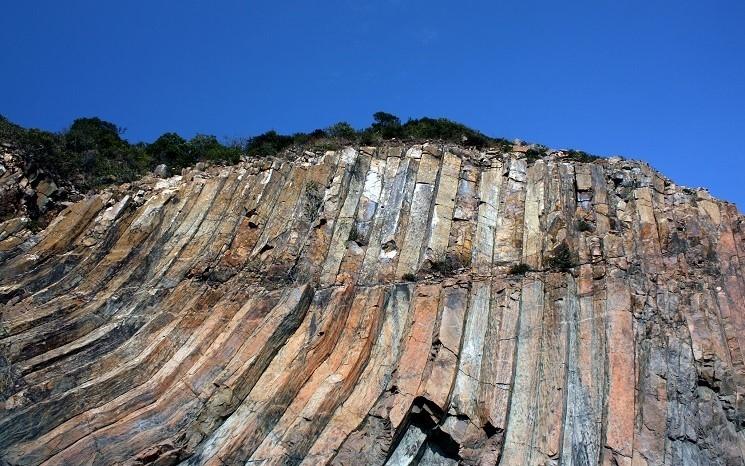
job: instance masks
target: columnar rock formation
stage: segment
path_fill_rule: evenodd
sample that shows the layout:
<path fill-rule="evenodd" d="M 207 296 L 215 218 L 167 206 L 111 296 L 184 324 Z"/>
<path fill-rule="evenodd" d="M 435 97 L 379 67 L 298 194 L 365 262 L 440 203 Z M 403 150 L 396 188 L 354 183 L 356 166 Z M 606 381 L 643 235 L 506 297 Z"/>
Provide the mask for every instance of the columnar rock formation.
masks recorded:
<path fill-rule="evenodd" d="M 642 163 L 613 159 L 584 163 L 566 159 L 560 151 L 535 162 L 518 153 L 481 153 L 447 145 L 352 147 L 291 161 L 267 160 L 189 172 L 167 179 L 151 178 L 89 196 L 66 209 L 43 231 L 33 235 L 19 218 L 0 224 L 0 456 L 6 464 L 391 464 L 616 465 L 743 464 L 745 365 L 745 219 L 731 205 L 677 186 Z"/>

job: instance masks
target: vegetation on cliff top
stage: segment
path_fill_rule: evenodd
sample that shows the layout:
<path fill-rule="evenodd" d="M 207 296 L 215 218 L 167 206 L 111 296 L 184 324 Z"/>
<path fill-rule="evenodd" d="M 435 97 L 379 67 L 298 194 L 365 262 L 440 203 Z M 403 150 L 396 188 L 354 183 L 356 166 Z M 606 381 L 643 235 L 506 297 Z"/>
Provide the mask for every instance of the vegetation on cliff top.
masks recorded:
<path fill-rule="evenodd" d="M 511 143 L 505 139 L 489 137 L 478 131 L 461 124 L 442 118 L 436 119 L 430 118 L 410 119 L 403 124 L 397 116 L 384 112 L 376 112 L 373 116 L 373 123 L 367 128 L 357 130 L 346 122 L 339 122 L 325 129 L 317 129 L 309 133 L 296 133 L 292 135 L 282 135 L 273 130 L 246 140 L 245 151 L 248 156 L 268 156 L 275 155 L 291 147 L 315 149 L 334 149 L 350 144 L 375 145 L 387 140 L 395 139 L 405 141 L 436 140 L 455 143 L 478 148 L 491 147 L 511 148 Z"/>
<path fill-rule="evenodd" d="M 54 133 L 36 129 L 25 129 L 0 116 L 0 141 L 18 149 L 31 167 L 41 169 L 59 179 L 67 181 L 82 191 L 109 184 L 135 180 L 159 164 L 164 163 L 173 168 L 181 168 L 202 160 L 236 163 L 244 150 L 236 145 L 222 145 L 215 136 L 198 135 L 188 141 L 173 133 L 166 133 L 150 144 L 140 143 L 132 144 L 122 138 L 123 130 L 114 124 L 94 117 L 76 119 L 66 131 Z"/>
<path fill-rule="evenodd" d="M 27 163 L 73 185 L 79 190 L 84 191 L 115 183 L 133 181 L 160 164 L 178 170 L 201 161 L 230 164 L 237 163 L 242 156 L 253 157 L 275 156 L 289 149 L 306 150 L 331 150 L 347 145 L 374 145 L 393 139 L 409 142 L 432 140 L 455 143 L 476 148 L 492 147 L 509 151 L 513 145 L 505 139 L 493 138 L 459 123 L 442 118 L 437 119 L 429 118 L 410 119 L 403 124 L 397 116 L 383 112 L 378 112 L 373 115 L 373 124 L 359 131 L 346 122 L 339 122 L 325 129 L 318 129 L 309 133 L 281 134 L 273 130 L 245 140 L 222 142 L 215 136 L 199 134 L 188 140 L 175 133 L 165 133 L 151 143 L 131 143 L 122 138 L 123 130 L 114 124 L 95 117 L 76 119 L 67 130 L 57 133 L 20 127 L 0 115 L 0 141 L 19 149 Z M 582 159 L 587 154 L 573 151 Z M 542 153 L 528 155 L 538 159 Z"/>

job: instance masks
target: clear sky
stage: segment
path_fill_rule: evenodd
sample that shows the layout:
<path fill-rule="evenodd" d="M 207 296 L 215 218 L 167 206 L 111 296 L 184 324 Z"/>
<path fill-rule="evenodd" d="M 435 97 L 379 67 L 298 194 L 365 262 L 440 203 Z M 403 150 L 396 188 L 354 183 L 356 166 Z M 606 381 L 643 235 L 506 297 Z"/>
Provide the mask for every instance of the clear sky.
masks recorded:
<path fill-rule="evenodd" d="M 602 155 L 618 154 L 647 161 L 680 184 L 706 187 L 745 210 L 745 0 L 586 0 L 552 1 L 336 0 L 332 1 L 172 0 L 32 0 L 4 2 L 0 15 L 0 113 L 22 125 L 60 131 L 79 116 L 99 116 L 127 129 L 127 139 L 149 141 L 169 130 L 189 137 L 198 131 L 226 137 L 250 136 L 272 128 L 282 132 L 307 131 L 345 119 L 357 127 L 368 126 L 372 112 L 383 110 L 402 117 L 441 116 L 462 122 L 491 135 L 542 143 L 554 148 L 575 148 Z"/>

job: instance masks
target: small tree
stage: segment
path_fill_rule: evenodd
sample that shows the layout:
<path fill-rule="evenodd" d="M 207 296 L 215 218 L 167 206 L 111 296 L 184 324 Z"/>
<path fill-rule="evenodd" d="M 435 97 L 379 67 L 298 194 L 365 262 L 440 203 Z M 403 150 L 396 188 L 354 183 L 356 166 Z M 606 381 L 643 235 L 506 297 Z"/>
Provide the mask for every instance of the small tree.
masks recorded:
<path fill-rule="evenodd" d="M 373 116 L 374 122 L 371 127 L 374 132 L 379 134 L 383 139 L 397 138 L 401 137 L 403 133 L 400 120 L 397 116 L 384 112 L 376 112 Z"/>
<path fill-rule="evenodd" d="M 89 150 L 97 150 L 101 155 L 113 149 L 120 148 L 127 145 L 120 137 L 122 130 L 112 123 L 93 117 L 95 118 L 80 118 L 75 120 L 65 135 L 66 145 L 70 150 L 80 153 Z"/>

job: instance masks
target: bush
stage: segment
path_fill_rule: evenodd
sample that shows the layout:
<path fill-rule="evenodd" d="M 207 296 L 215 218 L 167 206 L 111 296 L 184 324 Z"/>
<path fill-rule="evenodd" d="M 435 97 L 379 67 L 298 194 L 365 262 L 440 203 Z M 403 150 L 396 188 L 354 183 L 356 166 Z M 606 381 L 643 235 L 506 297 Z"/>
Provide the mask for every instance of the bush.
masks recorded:
<path fill-rule="evenodd" d="M 601 157 L 593 155 L 583 151 L 579 151 L 571 149 L 565 151 L 566 155 L 566 159 L 579 162 L 586 163 L 590 163 L 601 158 Z"/>
<path fill-rule="evenodd" d="M 253 137 L 249 139 L 246 148 L 247 155 L 257 157 L 262 157 L 273 156 L 285 149 L 293 144 L 294 138 L 290 136 L 280 135 L 275 130 L 270 130 L 258 136 Z"/>
<path fill-rule="evenodd" d="M 490 146 L 505 148 L 511 148 L 511 143 L 503 139 L 494 139 L 464 125 L 442 118 L 436 119 L 430 118 L 410 119 L 402 125 L 400 118 L 387 112 L 376 112 L 373 116 L 373 122 L 370 127 L 357 131 L 348 122 L 340 122 L 333 125 L 326 130 L 317 130 L 310 134 L 298 133 L 292 136 L 283 136 L 273 132 L 266 133 L 254 141 L 248 149 L 249 155 L 273 155 L 293 144 L 299 146 L 308 145 L 314 147 L 321 145 L 328 145 L 328 139 L 332 139 L 342 143 L 358 143 L 364 145 L 376 145 L 387 139 L 399 139 L 412 141 L 433 140 L 456 143 L 479 148 Z M 261 151 L 254 149 L 265 139 L 277 140 L 277 138 L 285 138 L 278 145 L 272 142 L 270 150 Z"/>
<path fill-rule="evenodd" d="M 335 150 L 345 144 L 377 145 L 390 138 L 412 141 L 431 140 L 461 144 L 478 148 L 495 147 L 504 152 L 511 150 L 512 144 L 504 139 L 492 138 L 462 124 L 443 118 L 426 118 L 410 119 L 404 123 L 395 115 L 383 111 L 374 113 L 372 125 L 358 132 L 347 122 L 338 122 L 326 130 L 317 129 L 309 133 L 299 133 L 284 135 L 272 130 L 248 139 L 245 143 L 222 144 L 215 136 L 200 134 L 188 141 L 175 133 L 165 133 L 151 144 L 132 144 L 121 138 L 123 130 L 114 124 L 95 117 L 76 119 L 67 131 L 58 133 L 23 128 L 0 116 L 0 141 L 9 142 L 24 152 L 30 163 L 58 177 L 58 181 L 69 182 L 82 191 L 108 184 L 132 181 L 161 163 L 176 169 L 192 165 L 201 160 L 216 162 L 237 163 L 243 153 L 253 157 L 275 156 L 291 148 L 308 148 L 314 150 Z M 566 157 L 581 161 L 591 161 L 597 158 L 584 152 L 569 150 Z M 525 154 L 529 161 L 538 159 L 545 151 L 539 146 Z"/>
<path fill-rule="evenodd" d="M 349 123 L 345 122 L 340 122 L 335 124 L 328 128 L 327 132 L 330 137 L 346 141 L 352 142 L 357 140 L 357 132 Z"/>
<path fill-rule="evenodd" d="M 529 148 L 525 154 L 526 156 L 527 162 L 529 165 L 541 159 L 545 154 L 545 153 L 539 150 L 533 148 Z"/>
<path fill-rule="evenodd" d="M 19 149 L 29 166 L 39 168 L 52 175 L 61 184 L 71 184 L 82 192 L 109 184 L 133 181 L 162 163 L 174 168 L 183 168 L 202 160 L 231 163 L 239 162 L 243 150 L 239 144 L 224 145 L 213 135 L 197 135 L 188 142 L 176 133 L 165 133 L 151 144 L 140 143 L 132 144 L 121 138 L 123 130 L 114 124 L 98 118 L 80 118 L 75 120 L 66 132 L 55 133 L 33 129 L 25 129 L 0 116 L 0 140 L 7 142 Z"/>
<path fill-rule="evenodd" d="M 242 151 L 239 147 L 231 147 L 221 144 L 214 135 L 198 134 L 189 141 L 189 152 L 193 161 L 203 160 L 217 162 L 225 162 L 231 164 L 237 163 L 240 159 Z"/>
<path fill-rule="evenodd" d="M 129 146 L 120 136 L 123 131 L 114 124 L 95 117 L 93 118 L 80 118 L 75 120 L 65 135 L 65 140 L 67 148 L 74 152 L 82 152 L 90 150 L 96 150 L 104 153 Z"/>
<path fill-rule="evenodd" d="M 114 124 L 96 117 L 76 119 L 67 132 L 62 135 L 62 140 L 64 145 L 63 153 L 59 154 L 64 160 L 62 171 L 65 177 L 75 180 L 80 188 L 85 190 L 112 183 L 133 181 L 150 168 L 150 160 L 143 144 L 131 145 L 120 137 L 123 131 Z M 32 131 L 30 135 L 39 138 Z"/>
<path fill-rule="evenodd" d="M 296 133 L 292 135 L 284 135 L 272 130 L 248 139 L 243 151 L 249 156 L 256 157 L 275 156 L 292 147 L 310 149 L 315 151 L 336 150 L 345 144 L 357 144 L 371 146 L 380 144 L 385 140 L 394 138 L 411 141 L 434 140 L 449 142 L 480 148 L 489 146 L 498 147 L 505 151 L 511 149 L 512 145 L 508 140 L 491 138 L 464 125 L 443 118 L 435 119 L 430 118 L 410 119 L 403 125 L 397 116 L 384 112 L 376 112 L 373 116 L 373 123 L 367 128 L 358 131 L 346 122 L 339 122 L 326 129 L 317 129 L 310 133 Z M 228 152 L 229 158 L 224 155 L 217 156 L 199 149 L 197 156 L 190 153 L 186 158 L 189 162 L 179 162 L 183 167 L 199 159 L 224 159 L 230 161 L 237 160 L 240 150 L 234 155 Z M 171 155 L 161 148 L 154 149 L 150 155 L 157 160 L 159 154 L 166 154 L 164 158 L 173 158 L 180 160 L 180 151 L 176 148 Z M 214 140 L 207 141 L 212 147 L 218 141 Z"/>
<path fill-rule="evenodd" d="M 411 273 L 404 273 L 401 278 L 405 281 L 408 282 L 416 282 L 417 280 L 417 276 Z"/>
<path fill-rule="evenodd" d="M 577 230 L 581 232 L 588 232 L 593 230 L 594 229 L 592 224 L 588 222 L 583 219 L 579 219 L 577 222 L 576 227 L 577 225 Z"/>
<path fill-rule="evenodd" d="M 189 166 L 193 161 L 187 141 L 175 133 L 165 133 L 148 146 L 146 150 L 156 164 L 165 164 L 172 168 L 183 168 Z"/>
<path fill-rule="evenodd" d="M 377 134 L 384 139 L 401 138 L 403 134 L 402 128 L 400 120 L 397 116 L 384 112 L 376 112 L 373 116 L 374 122 L 371 127 L 372 132 Z"/>
<path fill-rule="evenodd" d="M 524 275 L 532 270 L 530 266 L 528 264 L 522 263 L 518 263 L 520 264 L 514 264 L 509 270 L 509 274 L 512 275 Z"/>
<path fill-rule="evenodd" d="M 368 128 L 360 133 L 359 137 L 359 141 L 360 145 L 365 146 L 374 146 L 378 145 L 382 143 L 384 139 L 380 134 L 375 132 Z"/>
<path fill-rule="evenodd" d="M 19 139 L 25 130 L 21 127 L 13 123 L 1 114 L 0 117 L 0 140 L 7 141 L 11 141 Z"/>
<path fill-rule="evenodd" d="M 209 161 L 216 162 L 237 163 L 243 151 L 237 143 L 227 146 L 221 144 L 215 136 L 211 135 L 198 134 L 188 142 L 176 133 L 165 133 L 152 143 L 146 146 L 145 151 L 149 157 L 149 165 L 153 166 L 161 163 L 173 168 L 183 168 L 194 164 L 199 161 Z"/>
<path fill-rule="evenodd" d="M 452 254 L 447 254 L 441 259 L 431 263 L 430 267 L 431 271 L 438 274 L 442 276 L 452 276 L 460 269 L 464 267 L 460 259 L 456 256 Z"/>
<path fill-rule="evenodd" d="M 560 270 L 565 271 L 575 266 L 575 263 L 572 252 L 566 242 L 563 242 L 555 248 L 551 257 L 546 261 L 546 265 L 551 269 Z"/>
<path fill-rule="evenodd" d="M 494 141 L 481 133 L 463 125 L 443 118 L 435 119 L 423 117 L 425 118 L 409 120 L 402 127 L 402 132 L 405 137 L 417 140 L 430 139 L 446 141 L 481 148 Z"/>

